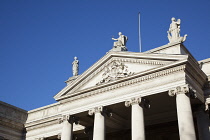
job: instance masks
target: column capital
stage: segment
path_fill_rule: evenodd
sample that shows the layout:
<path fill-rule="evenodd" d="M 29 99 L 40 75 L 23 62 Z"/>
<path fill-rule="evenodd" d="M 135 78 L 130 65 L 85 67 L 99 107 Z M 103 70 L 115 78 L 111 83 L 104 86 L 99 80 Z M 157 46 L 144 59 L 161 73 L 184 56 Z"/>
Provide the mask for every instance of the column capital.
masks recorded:
<path fill-rule="evenodd" d="M 57 139 L 61 140 L 59 139 L 61 139 L 61 133 L 60 133 L 58 134 L 57 135 Z"/>
<path fill-rule="evenodd" d="M 150 108 L 149 100 L 145 99 L 147 98 L 139 97 L 135 97 L 130 99 L 126 101 L 125 102 L 125 106 L 128 107 L 132 105 L 137 104 L 141 106 L 142 107 L 146 108 Z"/>
<path fill-rule="evenodd" d="M 72 115 L 66 114 L 68 115 L 63 115 L 62 117 L 58 118 L 58 122 L 61 123 L 65 121 L 67 121 L 72 124 L 74 123 L 77 124 L 79 123 L 79 119 L 76 117 Z"/>
<path fill-rule="evenodd" d="M 98 106 L 100 107 L 96 107 L 94 108 L 89 110 L 88 113 L 90 115 L 92 115 L 98 113 L 102 113 L 103 111 L 103 106 Z"/>
<path fill-rule="evenodd" d="M 140 104 L 141 103 L 141 99 L 143 98 L 140 97 L 135 97 L 130 99 L 126 101 L 125 102 L 125 106 L 128 107 L 135 104 Z"/>
<path fill-rule="evenodd" d="M 170 91 L 168 92 L 169 96 L 173 96 L 181 94 L 185 94 L 189 97 L 194 99 L 197 98 L 196 91 L 194 88 L 186 84 L 187 85 L 178 86 L 174 88 L 168 90 Z"/>
<path fill-rule="evenodd" d="M 178 86 L 169 90 L 168 94 L 170 95 L 168 96 L 174 96 L 180 94 L 184 94 L 189 92 L 189 88 L 188 85 L 184 85 L 182 86 Z"/>
<path fill-rule="evenodd" d="M 210 97 L 208 97 L 207 99 L 206 97 L 205 106 L 205 111 L 209 111 L 210 109 Z"/>

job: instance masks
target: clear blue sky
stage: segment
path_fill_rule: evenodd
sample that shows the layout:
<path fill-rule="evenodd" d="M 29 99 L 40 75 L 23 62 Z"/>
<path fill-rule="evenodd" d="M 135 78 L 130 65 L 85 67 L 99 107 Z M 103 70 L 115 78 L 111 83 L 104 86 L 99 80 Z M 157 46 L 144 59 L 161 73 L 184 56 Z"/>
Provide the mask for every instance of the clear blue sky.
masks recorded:
<path fill-rule="evenodd" d="M 112 36 L 117 37 L 118 32 L 120 31 L 129 38 L 127 45 L 128 50 L 134 52 L 139 52 L 138 41 L 138 12 L 141 11 L 141 29 L 143 52 L 163 45 L 168 44 L 167 31 L 171 22 L 171 17 L 181 18 L 181 35 L 188 34 L 185 45 L 198 61 L 210 57 L 210 0 L 178 0 L 174 1 L 164 0 L 0 0 L 0 100 L 24 109 L 29 110 L 44 106 L 56 102 L 53 98 L 65 85 L 64 81 L 68 79 L 72 74 L 72 65 L 73 57 L 76 56 L 80 59 L 80 74 L 86 70 L 111 49 L 113 44 Z"/>

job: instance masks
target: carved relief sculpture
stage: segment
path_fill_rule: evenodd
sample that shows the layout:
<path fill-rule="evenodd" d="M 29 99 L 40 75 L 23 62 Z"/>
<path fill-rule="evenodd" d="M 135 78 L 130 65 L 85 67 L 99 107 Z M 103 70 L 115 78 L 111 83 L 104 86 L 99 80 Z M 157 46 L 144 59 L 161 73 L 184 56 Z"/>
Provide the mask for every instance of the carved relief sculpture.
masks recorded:
<path fill-rule="evenodd" d="M 121 62 L 119 61 L 113 61 L 110 65 L 109 67 L 105 67 L 104 69 L 104 73 L 102 75 L 102 80 L 95 85 L 98 85 L 102 83 L 105 83 L 116 80 L 121 78 L 126 77 L 130 75 L 135 74 L 133 73 L 128 71 L 128 67 Z"/>
<path fill-rule="evenodd" d="M 168 38 L 170 43 L 177 42 L 184 42 L 186 40 L 187 34 L 184 35 L 184 37 L 181 37 L 180 34 L 180 28 L 181 20 L 179 19 L 178 18 L 176 22 L 176 19 L 174 17 L 171 19 L 172 23 L 170 24 L 169 31 L 167 31 L 168 35 Z"/>

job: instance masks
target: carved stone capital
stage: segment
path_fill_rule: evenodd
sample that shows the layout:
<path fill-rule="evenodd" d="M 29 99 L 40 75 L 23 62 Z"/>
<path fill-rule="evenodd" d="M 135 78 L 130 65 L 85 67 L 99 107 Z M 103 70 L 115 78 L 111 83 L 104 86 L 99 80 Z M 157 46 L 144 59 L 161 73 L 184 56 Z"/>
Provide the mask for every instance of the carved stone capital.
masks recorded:
<path fill-rule="evenodd" d="M 135 104 L 139 104 L 141 107 L 146 108 L 150 108 L 149 100 L 146 99 L 141 97 L 133 97 L 135 98 L 131 98 L 130 100 L 125 101 L 125 106 L 128 107 Z"/>
<path fill-rule="evenodd" d="M 89 110 L 88 114 L 91 115 L 98 113 L 102 113 L 103 111 L 103 107 L 101 105 L 100 107 L 96 107 L 92 109 Z"/>
<path fill-rule="evenodd" d="M 77 124 L 79 123 L 79 119 L 77 117 L 70 115 L 64 115 L 60 118 L 58 118 L 58 122 L 61 123 L 65 121 L 67 121 L 72 124 L 74 123 Z"/>
<path fill-rule="evenodd" d="M 188 85 L 183 85 L 185 86 L 179 86 L 175 88 L 169 90 L 168 94 L 170 95 L 168 96 L 174 96 L 180 94 L 184 94 L 189 92 L 189 88 Z"/>
<path fill-rule="evenodd" d="M 131 98 L 130 100 L 125 101 L 125 106 L 128 107 L 134 104 L 140 104 L 141 103 L 141 99 L 143 98 L 140 97 L 133 97 L 135 98 Z"/>
<path fill-rule="evenodd" d="M 205 105 L 205 111 L 209 111 L 210 109 L 210 97 L 208 98 L 206 98 Z"/>
<path fill-rule="evenodd" d="M 210 119 L 210 97 L 208 98 L 206 98 L 205 105 L 205 110 L 208 114 Z"/>
<path fill-rule="evenodd" d="M 60 132 L 57 136 L 57 140 L 58 138 L 60 140 L 61 138 L 61 134 Z"/>

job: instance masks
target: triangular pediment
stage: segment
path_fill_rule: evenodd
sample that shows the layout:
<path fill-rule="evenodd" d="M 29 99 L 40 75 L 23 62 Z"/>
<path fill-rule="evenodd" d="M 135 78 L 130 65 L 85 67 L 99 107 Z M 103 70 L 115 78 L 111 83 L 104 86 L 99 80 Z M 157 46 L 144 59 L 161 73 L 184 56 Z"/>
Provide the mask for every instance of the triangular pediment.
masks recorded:
<path fill-rule="evenodd" d="M 128 52 L 109 52 L 82 74 L 79 76 L 56 95 L 53 97 L 57 100 L 61 100 L 67 97 L 70 98 L 72 94 L 72 96 L 76 96 L 78 92 L 85 90 L 92 89 L 95 87 L 100 87 L 107 84 L 112 81 L 119 80 L 125 80 L 130 77 L 136 74 L 150 70 L 162 67 L 166 65 L 168 65 L 177 61 L 180 61 L 187 58 L 187 55 L 179 55 L 157 54 L 140 53 Z"/>

